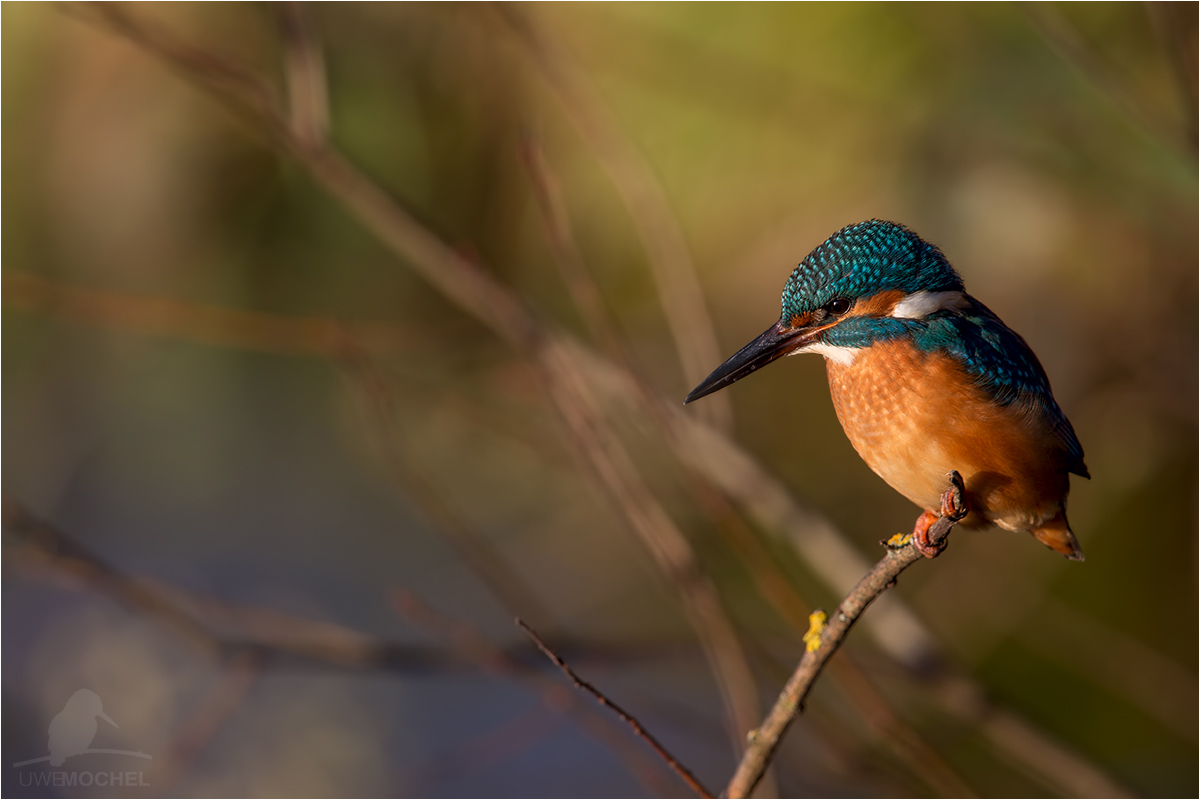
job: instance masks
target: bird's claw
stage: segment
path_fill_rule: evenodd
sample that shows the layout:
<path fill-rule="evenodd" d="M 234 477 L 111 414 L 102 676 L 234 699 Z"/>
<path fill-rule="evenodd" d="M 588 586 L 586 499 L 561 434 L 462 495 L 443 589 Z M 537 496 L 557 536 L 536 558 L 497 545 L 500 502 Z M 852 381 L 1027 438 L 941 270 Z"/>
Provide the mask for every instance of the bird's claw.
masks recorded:
<path fill-rule="evenodd" d="M 940 497 L 940 515 L 955 522 L 962 520 L 969 513 L 965 500 L 965 487 L 961 476 L 956 470 L 952 470 L 947 476 L 951 486 Z"/>
<path fill-rule="evenodd" d="M 965 489 L 961 475 L 956 471 L 951 471 L 948 475 L 950 486 L 940 497 L 940 514 L 927 510 L 922 512 L 915 524 L 911 539 L 913 546 L 919 553 L 928 558 L 935 558 L 946 548 L 945 536 L 935 544 L 930 536 L 930 530 L 940 518 L 945 518 L 954 523 L 964 518 L 968 513 L 964 495 Z"/>

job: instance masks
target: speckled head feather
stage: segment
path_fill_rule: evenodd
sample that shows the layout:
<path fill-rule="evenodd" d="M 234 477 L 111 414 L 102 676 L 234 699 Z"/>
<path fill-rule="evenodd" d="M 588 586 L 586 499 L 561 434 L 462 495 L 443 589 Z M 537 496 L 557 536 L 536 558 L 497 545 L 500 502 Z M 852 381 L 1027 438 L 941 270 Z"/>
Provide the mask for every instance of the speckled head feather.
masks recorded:
<path fill-rule="evenodd" d="M 901 224 L 878 220 L 870 220 L 848 226 L 836 232 L 807 256 L 789 277 L 782 294 L 782 318 L 786 319 L 820 308 L 837 297 L 856 298 L 870 296 L 886 290 L 899 290 L 909 294 L 922 290 L 934 292 L 963 290 L 962 280 L 937 247 L 925 241 Z"/>

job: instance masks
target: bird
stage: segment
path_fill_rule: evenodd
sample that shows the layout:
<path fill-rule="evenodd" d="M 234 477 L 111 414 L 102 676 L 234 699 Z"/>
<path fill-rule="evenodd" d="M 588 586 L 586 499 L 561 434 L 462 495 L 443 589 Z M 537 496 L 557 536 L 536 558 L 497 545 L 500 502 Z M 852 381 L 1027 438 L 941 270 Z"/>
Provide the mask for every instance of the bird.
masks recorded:
<path fill-rule="evenodd" d="M 922 509 L 910 539 L 919 552 L 931 558 L 941 550 L 931 544 L 928 530 L 947 506 L 943 494 L 951 470 L 962 475 L 966 513 L 961 525 L 1028 532 L 1046 546 L 1069 559 L 1083 561 L 1083 551 L 1067 520 L 1066 505 L 1071 473 L 1090 479 L 1076 432 L 1053 396 L 1048 377 L 1029 345 L 984 304 L 966 292 L 962 278 L 939 249 L 902 224 L 874 219 L 843 227 L 807 255 L 789 276 L 782 292 L 780 319 L 712 372 L 684 399 L 687 404 L 728 386 L 784 356 L 813 352 L 824 357 L 833 406 L 848 439 L 867 465 L 891 487 Z"/>
<path fill-rule="evenodd" d="M 49 763 L 54 766 L 61 766 L 67 758 L 86 752 L 95 736 L 98 728 L 97 717 L 101 718 L 116 727 L 116 723 L 104 713 L 100 696 L 88 689 L 78 689 L 68 700 L 63 710 L 52 719 L 48 732 Z"/>

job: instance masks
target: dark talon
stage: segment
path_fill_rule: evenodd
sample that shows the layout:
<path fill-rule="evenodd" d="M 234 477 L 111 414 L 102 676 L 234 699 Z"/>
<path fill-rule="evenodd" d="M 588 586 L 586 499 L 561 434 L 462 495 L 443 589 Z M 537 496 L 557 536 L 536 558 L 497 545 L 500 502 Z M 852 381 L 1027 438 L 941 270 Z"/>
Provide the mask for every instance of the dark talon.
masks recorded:
<path fill-rule="evenodd" d="M 947 474 L 952 487 L 941 495 L 941 516 L 957 522 L 964 518 L 968 513 L 965 501 L 965 486 L 960 474 L 955 469 Z"/>

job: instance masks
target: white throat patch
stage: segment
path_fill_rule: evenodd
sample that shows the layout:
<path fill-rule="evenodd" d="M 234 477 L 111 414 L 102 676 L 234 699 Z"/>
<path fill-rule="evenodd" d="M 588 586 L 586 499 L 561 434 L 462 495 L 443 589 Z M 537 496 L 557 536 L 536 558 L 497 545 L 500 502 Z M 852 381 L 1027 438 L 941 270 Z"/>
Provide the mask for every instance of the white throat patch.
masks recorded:
<path fill-rule="evenodd" d="M 966 298 L 962 292 L 956 291 L 936 292 L 918 291 L 907 296 L 895 305 L 891 313 L 892 318 L 916 319 L 920 320 L 939 310 L 960 309 L 965 308 L 968 304 Z"/>
<path fill-rule="evenodd" d="M 840 365 L 846 366 L 853 363 L 858 353 L 858 349 L 818 342 L 798 349 L 788 354 L 813 353 L 818 354 Z"/>

